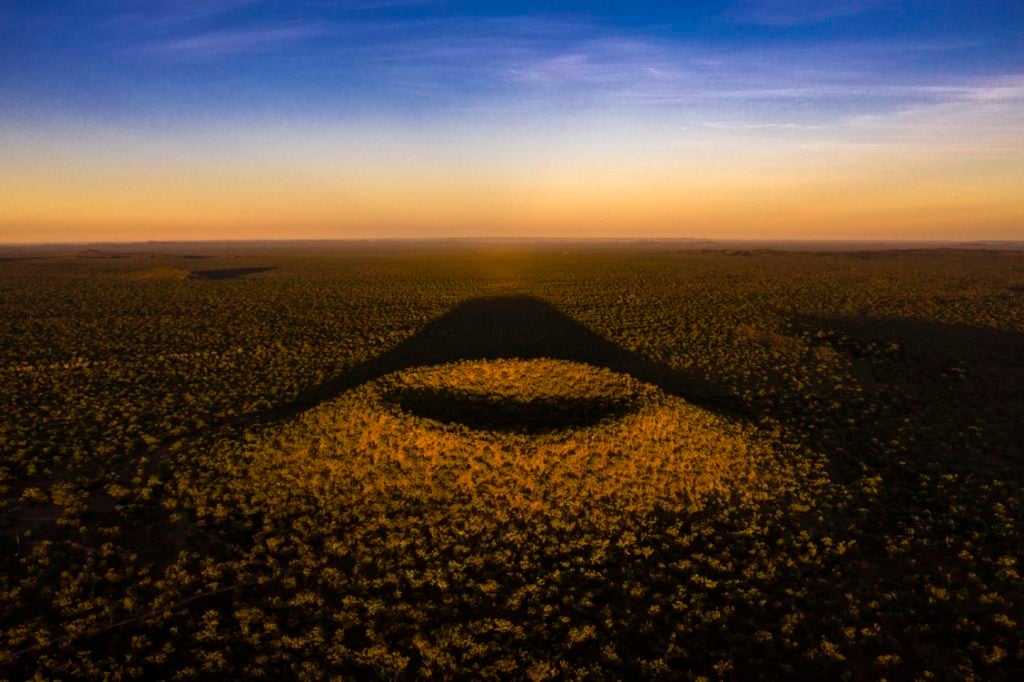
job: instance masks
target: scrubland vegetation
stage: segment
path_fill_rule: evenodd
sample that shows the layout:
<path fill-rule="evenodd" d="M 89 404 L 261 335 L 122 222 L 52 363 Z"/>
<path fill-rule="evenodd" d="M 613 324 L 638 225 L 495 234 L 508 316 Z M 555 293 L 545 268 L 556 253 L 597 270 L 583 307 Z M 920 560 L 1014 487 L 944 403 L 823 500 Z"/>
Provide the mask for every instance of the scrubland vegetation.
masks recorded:
<path fill-rule="evenodd" d="M 500 249 L 371 252 L 241 257 L 15 258 L 0 265 L 0 678 L 135 677 L 665 679 L 1021 679 L 1024 663 L 1024 253 L 936 251 L 835 254 L 752 252 Z"/>

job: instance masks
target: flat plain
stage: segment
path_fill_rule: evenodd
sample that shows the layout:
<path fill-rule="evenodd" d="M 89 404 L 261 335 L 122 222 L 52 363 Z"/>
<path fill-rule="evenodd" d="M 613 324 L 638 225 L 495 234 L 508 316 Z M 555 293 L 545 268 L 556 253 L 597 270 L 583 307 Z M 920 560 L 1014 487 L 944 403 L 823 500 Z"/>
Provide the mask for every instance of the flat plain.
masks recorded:
<path fill-rule="evenodd" d="M 0 260 L 0 678 L 240 677 L 670 679 L 1020 679 L 1024 658 L 1024 251 L 917 249 L 839 252 L 570 245 L 384 246 L 282 249 L 223 245 L 19 254 Z"/>

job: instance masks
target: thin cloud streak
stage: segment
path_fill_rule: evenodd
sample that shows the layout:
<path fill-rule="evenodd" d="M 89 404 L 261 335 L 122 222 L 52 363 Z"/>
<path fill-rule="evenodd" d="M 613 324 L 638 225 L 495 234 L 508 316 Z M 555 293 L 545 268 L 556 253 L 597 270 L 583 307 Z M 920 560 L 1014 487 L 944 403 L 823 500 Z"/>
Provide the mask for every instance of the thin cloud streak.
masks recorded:
<path fill-rule="evenodd" d="M 406 22 L 400 39 L 389 40 L 389 26 L 368 25 L 367 34 L 373 37 L 372 45 L 354 40 L 345 45 L 327 48 L 333 57 L 350 58 L 396 82 L 465 80 L 475 87 L 501 89 L 518 94 L 557 89 L 572 97 L 583 91 L 591 99 L 610 98 L 622 101 L 632 97 L 639 103 L 727 99 L 773 100 L 790 99 L 904 98 L 946 96 L 963 91 L 962 87 L 932 82 L 893 82 L 900 74 L 888 76 L 889 83 L 880 83 L 880 71 L 892 63 L 895 54 L 967 49 L 972 43 L 935 43 L 863 42 L 815 47 L 800 45 L 776 47 L 770 61 L 759 49 L 711 48 L 698 44 L 672 44 L 644 36 L 604 30 L 600 25 L 535 18 L 509 18 L 500 20 Z"/>
<path fill-rule="evenodd" d="M 891 7 L 892 3 L 887 0 L 738 0 L 726 12 L 726 17 L 739 23 L 755 24 L 763 26 L 788 27 L 820 23 L 854 16 Z"/>
<path fill-rule="evenodd" d="M 336 3 L 340 9 L 344 9 L 350 11 L 370 11 L 403 7 L 412 7 L 428 5 L 434 0 L 352 0 L 352 1 Z"/>
<path fill-rule="evenodd" d="M 707 128 L 726 130 L 751 131 L 764 130 L 820 130 L 824 126 L 793 123 L 781 123 L 777 122 L 765 123 L 737 123 L 712 121 L 704 124 Z"/>
<path fill-rule="evenodd" d="M 209 20 L 240 12 L 261 3 L 262 0 L 181 0 L 177 2 L 165 2 L 157 0 L 117 0 L 115 6 L 118 12 L 108 21 L 116 25 L 131 26 L 144 30 L 155 30 L 171 28 L 182 25 Z"/>
<path fill-rule="evenodd" d="M 296 23 L 245 29 L 236 29 L 214 30 L 184 37 L 174 38 L 145 44 L 139 48 L 140 52 L 182 60 L 204 60 L 266 51 L 325 35 L 329 30 L 327 26 L 321 23 Z"/>

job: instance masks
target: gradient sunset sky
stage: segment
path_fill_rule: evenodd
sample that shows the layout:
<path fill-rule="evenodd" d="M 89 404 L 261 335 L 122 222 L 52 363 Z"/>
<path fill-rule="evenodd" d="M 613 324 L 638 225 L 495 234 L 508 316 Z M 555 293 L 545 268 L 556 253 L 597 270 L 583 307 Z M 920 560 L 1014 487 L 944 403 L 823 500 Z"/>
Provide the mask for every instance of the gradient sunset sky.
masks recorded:
<path fill-rule="evenodd" d="M 403 237 L 671 237 L 859 239 L 1024 239 L 1024 3 L 1020 0 L 724 0 L 704 2 L 433 2 L 410 0 L 0 0 L 0 242 Z"/>

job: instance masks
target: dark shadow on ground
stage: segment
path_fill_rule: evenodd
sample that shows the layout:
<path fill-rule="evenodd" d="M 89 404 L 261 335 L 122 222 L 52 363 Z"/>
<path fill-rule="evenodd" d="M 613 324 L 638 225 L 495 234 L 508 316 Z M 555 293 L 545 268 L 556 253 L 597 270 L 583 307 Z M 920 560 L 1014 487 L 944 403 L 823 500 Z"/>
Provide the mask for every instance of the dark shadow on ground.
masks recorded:
<path fill-rule="evenodd" d="M 1024 369 L 1024 333 L 967 325 L 953 325 L 930 321 L 898 318 L 822 318 L 804 317 L 797 320 L 798 327 L 821 333 L 821 342 L 858 359 L 863 359 L 876 366 L 887 364 L 893 369 L 913 369 L 921 372 L 923 378 L 936 378 L 937 374 L 956 367 L 965 368 L 970 366 L 978 372 L 974 377 L 990 385 L 1002 383 L 1001 378 L 1009 378 L 1006 373 Z M 969 373 L 964 378 L 972 379 Z"/>
<path fill-rule="evenodd" d="M 828 428 L 819 429 L 809 447 L 830 453 L 834 477 L 860 470 L 859 456 L 843 457 L 836 454 L 849 449 L 853 454 L 869 449 L 856 447 L 856 442 L 886 442 L 898 432 L 905 441 L 918 440 L 917 431 L 948 444 L 959 444 L 962 462 L 946 462 L 958 466 L 969 461 L 992 472 L 1015 468 L 1024 454 L 1024 378 L 1024 332 L 899 318 L 807 318 L 799 318 L 797 325 L 815 334 L 816 341 L 848 356 L 859 371 L 862 394 L 831 402 L 838 407 L 818 411 Z M 900 454 L 915 466 L 940 466 L 935 452 L 925 446 Z"/>
<path fill-rule="evenodd" d="M 243 278 L 250 275 L 268 272 L 276 270 L 278 268 L 271 266 L 259 267 L 217 269 L 193 271 L 191 276 L 198 279 L 219 280 Z"/>
<path fill-rule="evenodd" d="M 472 299 L 458 305 L 441 317 L 427 324 L 413 336 L 378 356 L 355 366 L 337 377 L 311 389 L 291 403 L 276 410 L 275 416 L 288 417 L 367 382 L 403 369 L 469 360 L 514 359 L 551 359 L 577 362 L 626 374 L 703 408 L 722 413 L 747 416 L 737 402 L 693 376 L 652 361 L 636 353 L 623 348 L 594 332 L 541 299 L 527 296 L 504 296 Z"/>
<path fill-rule="evenodd" d="M 107 259 L 121 259 L 130 258 L 137 254 L 129 253 L 123 253 L 100 250 L 101 249 L 85 249 L 73 253 L 74 256 L 80 258 Z"/>

